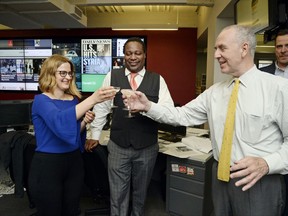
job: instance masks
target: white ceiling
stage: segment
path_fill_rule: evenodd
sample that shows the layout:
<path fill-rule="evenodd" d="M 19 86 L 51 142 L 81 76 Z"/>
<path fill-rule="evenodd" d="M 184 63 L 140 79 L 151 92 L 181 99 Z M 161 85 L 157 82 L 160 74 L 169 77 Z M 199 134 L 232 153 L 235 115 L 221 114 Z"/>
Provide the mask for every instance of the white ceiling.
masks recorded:
<path fill-rule="evenodd" d="M 170 23 L 179 24 L 179 17 L 182 15 L 181 23 L 185 21 L 185 17 L 189 17 L 197 14 L 197 8 L 201 6 L 213 7 L 215 0 L 140 0 L 69 0 L 0 0 L 0 24 L 13 29 L 34 29 L 57 28 L 111 27 L 113 23 L 122 21 L 126 24 L 130 23 L 134 25 L 143 24 L 144 20 L 148 20 L 152 18 L 154 23 L 166 25 Z M 192 24 L 181 24 L 184 25 L 194 25 L 193 21 Z M 131 19 L 127 22 L 128 17 Z"/>

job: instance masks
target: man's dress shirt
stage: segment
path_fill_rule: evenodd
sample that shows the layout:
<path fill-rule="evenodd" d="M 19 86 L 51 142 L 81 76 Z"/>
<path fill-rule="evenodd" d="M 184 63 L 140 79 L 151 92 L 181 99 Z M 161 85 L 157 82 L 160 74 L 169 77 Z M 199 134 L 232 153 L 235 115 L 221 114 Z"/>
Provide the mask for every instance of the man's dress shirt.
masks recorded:
<path fill-rule="evenodd" d="M 241 159 L 246 156 L 250 156 L 261 157 L 265 159 L 269 167 L 269 174 L 279 173 L 284 174 L 288 174 L 288 80 L 266 73 L 261 72 L 254 66 L 240 77 L 240 83 L 236 108 L 235 123 L 235 129 L 232 147 L 231 164 L 236 161 Z M 173 108 L 168 106 L 162 106 L 153 103 L 150 110 L 145 114 L 158 121 L 164 121 L 168 123 L 176 123 L 187 126 L 197 125 L 202 124 L 208 121 L 210 129 L 214 158 L 218 161 L 219 155 L 221 148 L 227 108 L 228 103 L 234 83 L 232 78 L 230 81 L 225 81 L 215 84 L 201 94 L 194 100 L 191 101 L 182 107 Z"/>

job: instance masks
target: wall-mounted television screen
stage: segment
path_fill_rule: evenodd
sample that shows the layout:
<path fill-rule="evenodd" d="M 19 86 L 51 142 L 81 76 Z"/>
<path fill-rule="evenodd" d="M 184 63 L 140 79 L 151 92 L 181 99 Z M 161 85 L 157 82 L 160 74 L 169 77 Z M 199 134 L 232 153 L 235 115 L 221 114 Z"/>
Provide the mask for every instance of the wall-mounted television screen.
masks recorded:
<path fill-rule="evenodd" d="M 124 67 L 124 60 L 123 47 L 125 42 L 127 41 L 128 37 L 122 37 L 104 38 L 105 37 L 93 39 L 94 38 L 86 39 L 81 39 L 81 92 L 92 92 L 101 87 L 106 74 L 113 69 L 118 69 Z M 146 44 L 145 38 L 141 37 L 141 38 Z"/>
<path fill-rule="evenodd" d="M 92 92 L 101 87 L 106 74 L 113 69 L 124 67 L 124 60 L 123 47 L 128 37 L 105 37 L 101 38 L 64 38 L 42 39 L 0 39 L 0 91 L 38 91 L 38 81 L 42 63 L 45 59 L 53 54 L 60 54 L 70 59 L 73 63 L 75 67 L 76 84 L 79 90 L 83 92 Z M 146 43 L 145 37 L 140 38 Z"/>
<path fill-rule="evenodd" d="M 278 0 L 238 0 L 238 1 L 235 5 L 235 23 L 240 25 L 244 25 L 252 27 L 253 31 L 256 33 L 260 33 L 270 29 L 275 28 L 278 24 L 279 20 L 278 7 Z"/>
<path fill-rule="evenodd" d="M 37 91 L 38 87 L 38 80 L 42 62 L 49 56 L 52 54 L 51 43 L 52 39 L 9 39 L 5 40 L 0 40 L 0 90 L 33 91 Z"/>

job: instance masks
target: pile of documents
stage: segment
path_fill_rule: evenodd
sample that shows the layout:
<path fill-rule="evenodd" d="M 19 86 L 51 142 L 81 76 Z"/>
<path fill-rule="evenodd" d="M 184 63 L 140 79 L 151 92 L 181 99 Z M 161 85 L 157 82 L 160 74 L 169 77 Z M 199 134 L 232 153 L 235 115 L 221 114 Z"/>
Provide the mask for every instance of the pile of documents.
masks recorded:
<path fill-rule="evenodd" d="M 187 128 L 187 136 L 183 138 L 182 138 L 181 142 L 173 143 L 160 143 L 160 150 L 162 153 L 170 155 L 181 158 L 187 158 L 211 153 L 212 149 L 211 141 L 209 138 L 203 137 L 203 136 L 207 134 L 208 136 L 208 130 L 201 129 L 195 128 Z"/>

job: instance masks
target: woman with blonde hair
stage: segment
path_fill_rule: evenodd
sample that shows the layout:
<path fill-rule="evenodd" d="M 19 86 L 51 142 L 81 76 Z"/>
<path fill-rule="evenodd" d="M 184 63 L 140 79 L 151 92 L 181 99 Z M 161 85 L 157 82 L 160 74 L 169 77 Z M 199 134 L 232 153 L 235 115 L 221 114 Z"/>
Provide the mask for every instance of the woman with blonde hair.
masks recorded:
<path fill-rule="evenodd" d="M 42 66 L 39 79 L 39 88 L 43 93 L 35 96 L 32 107 L 32 116 L 37 144 L 35 153 L 32 161 L 29 179 L 29 186 L 31 193 L 32 199 L 36 207 L 38 216 L 73 216 L 78 214 L 78 211 L 84 173 L 83 164 L 81 153 L 83 151 L 86 137 L 86 124 L 92 122 L 95 116 L 93 112 L 89 111 L 95 104 L 107 100 L 111 100 L 115 95 L 115 91 L 112 87 L 102 88 L 92 94 L 80 103 L 78 103 L 81 95 L 76 86 L 75 81 L 75 73 L 73 63 L 67 58 L 61 55 L 55 54 L 46 59 Z"/>

